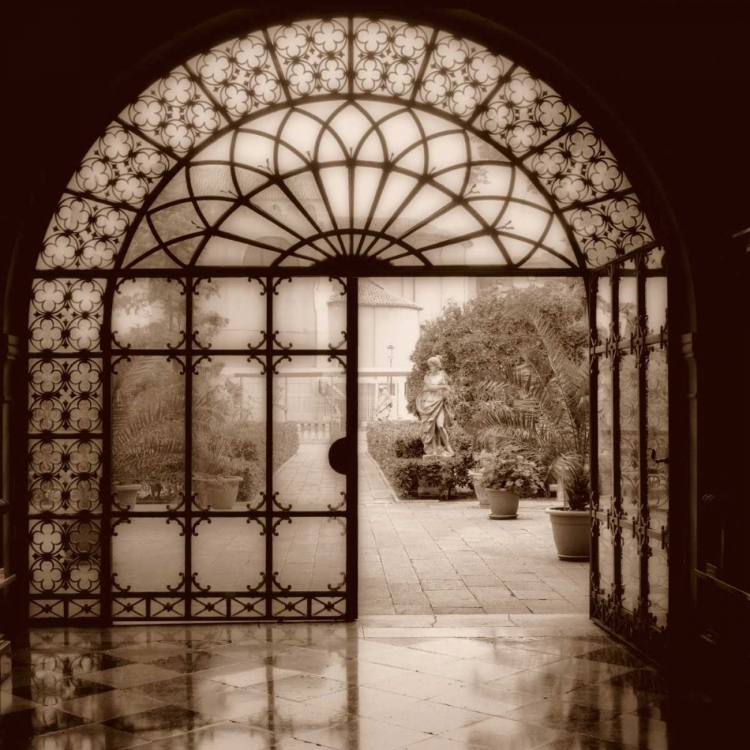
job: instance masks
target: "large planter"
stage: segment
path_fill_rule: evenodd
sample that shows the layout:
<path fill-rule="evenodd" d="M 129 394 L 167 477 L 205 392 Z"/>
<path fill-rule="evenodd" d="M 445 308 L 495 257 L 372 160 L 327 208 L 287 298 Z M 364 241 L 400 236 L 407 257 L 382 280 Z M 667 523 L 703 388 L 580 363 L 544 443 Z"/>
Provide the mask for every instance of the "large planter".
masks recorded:
<path fill-rule="evenodd" d="M 484 487 L 484 492 L 489 502 L 489 506 L 491 510 L 490 518 L 495 520 L 512 519 L 517 517 L 519 502 L 519 497 L 514 493 L 507 490 L 492 489 Z"/>
<path fill-rule="evenodd" d="M 242 477 L 232 476 L 228 477 L 193 478 L 193 488 L 198 506 L 202 509 L 221 510 L 232 510 L 236 502 L 239 488 Z"/>
<path fill-rule="evenodd" d="M 483 471 L 474 470 L 470 470 L 468 474 L 472 481 L 476 497 L 478 501 L 479 507 L 489 507 L 489 501 L 484 488 L 481 484 L 481 480 L 483 475 Z"/>
<path fill-rule="evenodd" d="M 587 561 L 590 557 L 590 545 L 591 527 L 589 510 L 574 511 L 561 508 L 547 508 L 546 511 L 550 517 L 555 545 L 557 550 L 558 558 L 565 561 Z"/>
<path fill-rule="evenodd" d="M 122 508 L 134 507 L 137 502 L 137 497 L 141 488 L 141 484 L 116 484 L 113 485 L 113 491 L 115 496 L 115 503 Z"/>

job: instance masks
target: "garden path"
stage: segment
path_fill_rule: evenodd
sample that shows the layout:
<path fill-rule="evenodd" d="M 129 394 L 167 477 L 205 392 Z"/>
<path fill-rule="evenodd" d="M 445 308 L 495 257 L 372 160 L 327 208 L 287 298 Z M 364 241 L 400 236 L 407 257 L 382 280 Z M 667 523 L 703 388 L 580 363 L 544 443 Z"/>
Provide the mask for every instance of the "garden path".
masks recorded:
<path fill-rule="evenodd" d="M 360 560 L 360 614 L 560 614 L 588 612 L 588 563 L 561 562 L 556 556 L 549 519 L 544 511 L 550 500 L 521 500 L 518 519 L 510 521 L 493 521 L 475 499 L 444 502 L 433 500 L 401 501 L 395 498 L 374 461 L 367 452 L 362 433 L 359 440 L 359 479 L 360 497 L 359 532 Z"/>
<path fill-rule="evenodd" d="M 364 615 L 412 614 L 419 615 L 464 614 L 563 614 L 588 612 L 588 563 L 561 562 L 556 557 L 549 520 L 544 510 L 550 500 L 522 500 L 517 520 L 493 521 L 475 499 L 440 502 L 436 500 L 399 501 L 367 451 L 363 433 L 358 440 L 360 582 L 360 613 Z M 280 523 L 273 538 L 274 566 L 281 584 L 304 590 L 316 590 L 340 583 L 345 564 L 345 541 L 341 519 L 318 517 L 296 517 L 293 523 Z M 258 525 L 245 523 L 243 519 L 214 517 L 211 524 L 203 524 L 193 542 L 193 568 L 201 584 L 217 591 L 244 590 L 250 577 L 255 584 L 265 566 L 265 540 Z M 161 583 L 177 582 L 183 562 L 183 542 L 175 523 L 166 530 L 162 519 L 138 519 L 119 528 L 113 549 L 114 567 L 121 585 L 133 585 L 133 591 Z M 300 510 L 323 510 L 341 503 L 345 479 L 328 466 L 326 444 L 305 444 L 274 476 L 278 504 Z"/>

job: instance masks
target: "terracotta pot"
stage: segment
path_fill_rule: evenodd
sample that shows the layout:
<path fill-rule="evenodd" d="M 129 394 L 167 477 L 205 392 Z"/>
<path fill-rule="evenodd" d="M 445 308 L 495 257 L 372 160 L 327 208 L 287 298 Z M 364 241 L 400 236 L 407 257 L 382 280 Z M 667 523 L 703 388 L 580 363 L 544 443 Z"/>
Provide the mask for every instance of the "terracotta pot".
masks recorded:
<path fill-rule="evenodd" d="M 220 510 L 232 510 L 236 502 L 239 488 L 242 477 L 231 476 L 229 477 L 218 477 L 209 479 L 199 478 L 193 478 L 193 488 L 198 506 L 203 509 Z"/>
<path fill-rule="evenodd" d="M 116 496 L 115 500 L 116 504 L 122 508 L 132 507 L 136 506 L 138 493 L 141 488 L 141 484 L 113 484 L 113 491 Z"/>
<path fill-rule="evenodd" d="M 484 488 L 480 483 L 483 475 L 483 471 L 477 471 L 473 470 L 468 472 L 469 476 L 472 480 L 474 486 L 474 490 L 478 501 L 479 507 L 489 507 L 489 501 Z"/>
<path fill-rule="evenodd" d="M 505 490 L 501 490 L 488 488 L 484 488 L 484 493 L 488 500 L 491 511 L 490 518 L 498 520 L 505 519 L 512 519 L 517 517 L 519 502 L 519 498 L 515 493 Z"/>
<path fill-rule="evenodd" d="M 547 508 L 545 512 L 549 514 L 552 526 L 553 536 L 559 560 L 568 561 L 585 561 L 590 559 L 590 547 L 591 527 L 589 510 L 575 511 L 558 508 Z"/>

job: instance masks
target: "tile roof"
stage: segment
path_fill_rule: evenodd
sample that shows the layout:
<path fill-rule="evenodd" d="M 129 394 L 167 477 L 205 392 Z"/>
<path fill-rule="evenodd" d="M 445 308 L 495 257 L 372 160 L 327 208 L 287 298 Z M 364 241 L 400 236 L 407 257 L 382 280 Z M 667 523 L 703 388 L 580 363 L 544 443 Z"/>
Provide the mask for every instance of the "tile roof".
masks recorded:
<path fill-rule="evenodd" d="M 419 310 L 424 309 L 415 303 L 392 293 L 369 279 L 360 279 L 359 283 L 358 302 L 360 306 L 387 307 L 392 307 L 407 308 Z M 339 293 L 333 293 L 328 301 L 333 302 L 343 302 L 343 299 Z"/>

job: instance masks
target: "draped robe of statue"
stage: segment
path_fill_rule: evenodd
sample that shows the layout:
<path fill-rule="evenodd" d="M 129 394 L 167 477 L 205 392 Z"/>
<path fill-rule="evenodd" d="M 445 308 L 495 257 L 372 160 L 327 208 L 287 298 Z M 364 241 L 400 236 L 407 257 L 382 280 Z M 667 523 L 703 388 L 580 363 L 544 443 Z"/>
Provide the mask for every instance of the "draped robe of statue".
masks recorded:
<path fill-rule="evenodd" d="M 438 388 L 436 386 L 449 386 L 448 380 L 444 370 L 428 371 L 424 378 L 424 388 L 416 398 L 416 409 L 419 414 L 421 423 L 421 436 L 426 456 L 453 456 L 454 452 L 449 443 L 446 428 L 453 422 L 453 416 L 447 403 L 448 387 Z"/>

